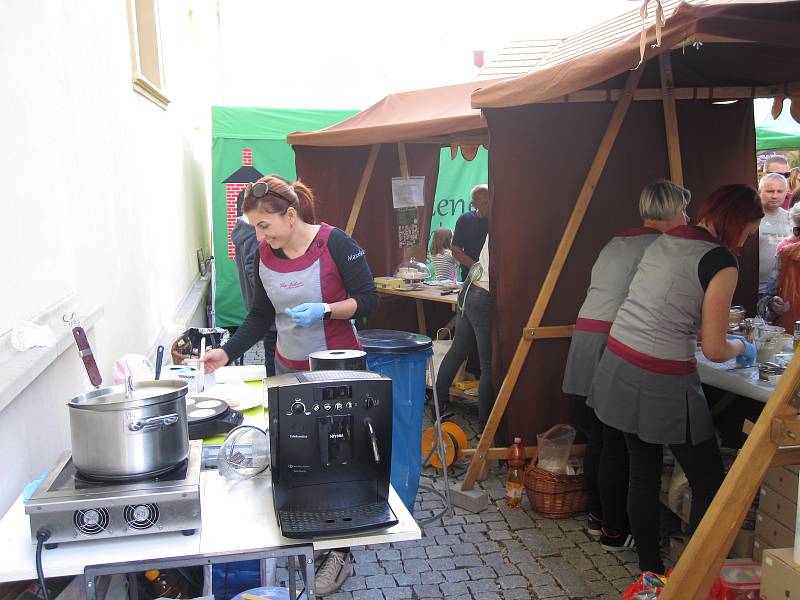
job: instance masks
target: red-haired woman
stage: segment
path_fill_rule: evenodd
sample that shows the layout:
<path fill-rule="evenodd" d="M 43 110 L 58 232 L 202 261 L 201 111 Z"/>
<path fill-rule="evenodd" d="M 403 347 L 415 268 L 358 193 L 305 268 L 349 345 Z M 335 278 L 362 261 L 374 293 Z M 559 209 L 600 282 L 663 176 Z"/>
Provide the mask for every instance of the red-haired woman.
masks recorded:
<path fill-rule="evenodd" d="M 261 338 L 274 319 L 277 329 L 275 364 L 277 374 L 309 370 L 308 354 L 327 349 L 361 349 L 350 319 L 365 316 L 375 309 L 378 300 L 376 287 L 363 250 L 344 232 L 325 223 L 316 224 L 313 193 L 299 181 L 292 184 L 276 176 L 267 176 L 246 187 L 242 208 L 260 243 L 257 275 L 261 285 L 254 285 L 252 306 L 245 320 L 224 347 L 206 352 L 204 360 L 208 373 L 240 356 Z M 316 591 L 319 596 L 335 593 L 352 571 L 352 558 L 347 547 L 329 551 L 316 577 Z"/>
<path fill-rule="evenodd" d="M 723 362 L 735 357 L 738 364 L 753 364 L 756 348 L 745 339 L 726 336 L 729 308 L 738 277 L 738 262 L 733 254 L 757 228 L 763 213 L 757 191 L 747 185 L 731 184 L 713 191 L 700 208 L 698 225 L 681 226 L 664 233 L 645 250 L 626 297 L 617 314 L 609 334 L 607 348 L 597 368 L 587 403 L 605 425 L 621 431 L 630 457 L 628 513 L 642 571 L 665 572 L 659 552 L 659 494 L 663 444 L 667 444 L 687 475 L 692 492 L 690 528 L 693 532 L 722 482 L 723 469 L 709 409 L 696 370 L 695 352 L 698 329 L 702 337 L 702 352 L 711 361 Z"/>

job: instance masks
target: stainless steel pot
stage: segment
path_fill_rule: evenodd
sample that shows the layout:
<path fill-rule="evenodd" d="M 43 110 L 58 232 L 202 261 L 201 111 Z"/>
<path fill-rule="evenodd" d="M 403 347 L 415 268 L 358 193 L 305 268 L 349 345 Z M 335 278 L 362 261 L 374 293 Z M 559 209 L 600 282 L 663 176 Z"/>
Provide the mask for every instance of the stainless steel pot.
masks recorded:
<path fill-rule="evenodd" d="M 178 380 L 159 380 L 98 389 L 72 398 L 69 403 L 70 427 L 73 463 L 79 471 L 88 476 L 105 479 L 120 479 L 164 472 L 186 459 L 189 451 L 189 441 L 185 398 L 188 387 L 185 382 Z"/>

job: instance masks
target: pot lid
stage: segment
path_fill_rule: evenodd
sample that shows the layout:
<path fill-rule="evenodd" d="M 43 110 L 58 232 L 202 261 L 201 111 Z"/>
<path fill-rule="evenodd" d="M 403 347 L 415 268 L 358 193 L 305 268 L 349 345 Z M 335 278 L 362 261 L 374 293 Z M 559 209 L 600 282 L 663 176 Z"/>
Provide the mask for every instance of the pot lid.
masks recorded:
<path fill-rule="evenodd" d="M 102 410 L 123 410 L 139 408 L 177 399 L 186 395 L 188 390 L 188 384 L 181 380 L 161 380 L 157 381 L 141 381 L 133 383 L 133 390 L 127 395 L 125 386 L 121 385 L 98 389 L 79 395 L 71 399 L 68 404 L 72 408 Z"/>
<path fill-rule="evenodd" d="M 432 342 L 431 338 L 420 334 L 395 330 L 370 329 L 358 331 L 358 338 L 366 352 L 371 353 L 404 353 L 418 351 L 432 347 Z"/>

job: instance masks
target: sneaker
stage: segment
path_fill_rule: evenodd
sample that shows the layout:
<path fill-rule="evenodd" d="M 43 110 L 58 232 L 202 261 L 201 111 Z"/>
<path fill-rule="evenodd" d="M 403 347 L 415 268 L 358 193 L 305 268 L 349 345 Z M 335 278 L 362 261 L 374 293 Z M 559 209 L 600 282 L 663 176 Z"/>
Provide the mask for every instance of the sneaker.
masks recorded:
<path fill-rule="evenodd" d="M 602 528 L 600 539 L 600 542 L 603 549 L 613 552 L 617 552 L 626 549 L 635 547 L 634 539 L 631 533 L 627 533 L 613 534 Z"/>
<path fill-rule="evenodd" d="M 601 536 L 602 532 L 602 519 L 601 519 L 590 513 L 588 516 L 586 531 L 588 535 L 595 537 Z"/>
<path fill-rule="evenodd" d="M 352 574 L 353 568 L 352 556 L 348 553 L 331 550 L 315 577 L 315 581 L 316 593 L 318 597 L 322 597 L 338 591 L 346 579 Z"/>

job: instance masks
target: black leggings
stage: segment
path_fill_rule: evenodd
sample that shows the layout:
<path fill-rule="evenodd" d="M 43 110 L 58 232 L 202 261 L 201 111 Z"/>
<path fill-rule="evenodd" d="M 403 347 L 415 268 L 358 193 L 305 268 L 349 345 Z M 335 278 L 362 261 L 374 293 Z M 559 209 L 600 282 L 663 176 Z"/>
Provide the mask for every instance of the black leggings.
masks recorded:
<path fill-rule="evenodd" d="M 639 558 L 639 569 L 664 574 L 664 565 L 659 552 L 660 539 L 659 496 L 663 457 L 663 445 L 644 442 L 635 434 L 623 433 L 629 454 L 630 472 L 628 499 L 628 512 Z M 724 477 L 722 462 L 716 438 L 711 438 L 694 446 L 689 443 L 668 445 L 687 476 L 692 492 L 692 500 L 690 520 L 690 534 L 694 532 L 722 482 Z"/>

